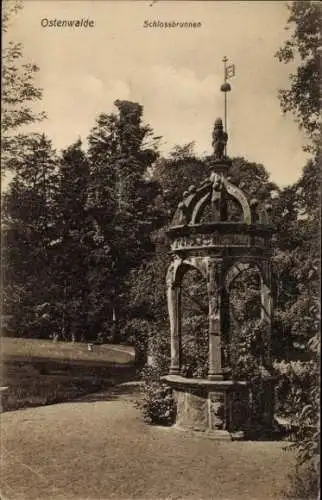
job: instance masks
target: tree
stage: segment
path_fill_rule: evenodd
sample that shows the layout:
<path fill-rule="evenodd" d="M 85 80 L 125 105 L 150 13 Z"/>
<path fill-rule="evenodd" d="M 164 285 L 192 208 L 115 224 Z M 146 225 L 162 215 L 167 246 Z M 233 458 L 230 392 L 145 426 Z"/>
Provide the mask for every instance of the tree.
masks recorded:
<path fill-rule="evenodd" d="M 292 30 L 290 37 L 276 55 L 281 62 L 287 63 L 300 59 L 295 73 L 290 75 L 290 89 L 280 89 L 279 95 L 281 107 L 284 112 L 292 112 L 301 129 L 305 130 L 311 143 L 308 148 L 313 154 L 313 158 L 307 162 L 300 180 L 292 186 L 288 186 L 282 190 L 275 206 L 275 219 L 277 230 L 277 238 L 276 245 L 278 249 L 275 258 L 275 269 L 278 276 L 277 293 L 278 310 L 276 315 L 281 320 L 282 328 L 285 332 L 297 331 L 297 337 L 303 337 L 302 333 L 312 331 L 306 327 L 294 329 L 291 324 L 299 326 L 298 321 L 294 321 L 293 313 L 298 309 L 296 304 L 298 300 L 302 312 L 299 319 L 310 316 L 309 311 L 311 304 L 307 310 L 307 314 L 303 314 L 303 294 L 307 294 L 306 304 L 314 300 L 314 286 L 305 292 L 306 276 L 314 277 L 318 268 L 317 263 L 319 256 L 319 209 L 320 193 L 319 184 L 320 176 L 319 157 L 320 107 L 320 64 L 322 11 L 318 2 L 306 1 L 294 1 L 288 7 L 290 13 L 287 23 L 286 30 Z"/>
<path fill-rule="evenodd" d="M 302 351 L 310 339 L 316 332 L 316 319 L 314 314 L 318 313 L 315 305 L 318 300 L 319 294 L 318 290 L 320 262 L 319 219 L 319 186 L 316 180 L 318 166 L 317 159 L 309 160 L 300 179 L 293 185 L 282 190 L 276 208 L 276 252 L 274 260 L 275 268 L 275 275 L 277 280 L 276 297 L 277 310 L 275 316 L 279 323 L 277 335 L 281 338 L 287 336 L 291 345 L 295 343 Z"/>
<path fill-rule="evenodd" d="M 24 142 L 24 136 L 16 134 L 22 126 L 30 124 L 45 118 L 45 114 L 35 112 L 32 107 L 32 103 L 39 101 L 42 97 L 42 90 L 35 85 L 35 77 L 39 69 L 35 64 L 24 61 L 22 44 L 7 40 L 7 34 L 12 17 L 23 7 L 20 1 L 12 2 L 4 2 L 2 29 L 4 36 L 4 47 L 2 53 L 2 139 L 1 143 L 2 157 L 1 165 L 3 169 L 9 169 L 13 167 L 13 163 L 9 160 L 16 155 L 20 148 L 20 141 Z"/>
<path fill-rule="evenodd" d="M 285 376 L 291 389 L 287 394 L 291 414 L 296 424 L 295 445 L 298 451 L 298 459 L 293 498 L 318 498 L 319 458 L 319 366 L 319 333 L 320 317 L 319 294 L 320 256 L 319 228 L 320 174 L 319 156 L 320 114 L 320 68 L 322 11 L 319 3 L 310 1 L 295 1 L 289 6 L 290 14 L 287 25 L 293 31 L 289 39 L 276 55 L 280 61 L 287 63 L 298 58 L 300 62 L 295 73 L 290 76 L 290 88 L 281 90 L 279 94 L 283 112 L 292 112 L 301 128 L 305 130 L 310 140 L 310 145 L 306 148 L 313 153 L 313 157 L 306 165 L 299 181 L 282 192 L 280 197 L 281 217 L 279 223 L 280 229 L 285 228 L 285 234 L 279 240 L 283 253 L 279 263 L 284 273 L 283 280 L 289 275 L 293 285 L 288 290 L 288 296 L 280 310 L 280 322 L 287 331 L 296 338 L 309 360 L 298 365 L 288 364 Z M 305 469 L 300 468 L 305 464 Z"/>
<path fill-rule="evenodd" d="M 282 316 L 287 319 L 287 328 L 294 331 L 290 324 L 297 325 L 297 331 L 300 336 L 305 332 L 304 338 L 308 339 L 313 334 L 313 330 L 303 323 L 303 319 L 311 316 L 312 301 L 315 302 L 318 296 L 317 288 L 318 264 L 320 255 L 319 234 L 320 171 L 319 160 L 320 97 L 320 77 L 321 27 L 322 13 L 319 2 L 305 1 L 295 1 L 288 7 L 290 15 L 285 29 L 293 29 L 290 37 L 276 55 L 280 61 L 287 63 L 298 58 L 300 62 L 295 73 L 290 76 L 290 88 L 280 90 L 280 102 L 283 111 L 293 113 L 300 127 L 304 129 L 311 141 L 310 149 L 314 157 L 308 161 L 298 182 L 285 188 L 281 193 L 276 207 L 277 245 L 279 249 L 275 260 L 281 277 L 280 283 L 286 293 L 280 295 Z M 298 321 L 294 321 L 293 313 L 298 316 Z M 307 304 L 306 313 L 303 308 L 305 302 Z M 311 284 L 308 289 L 308 276 Z"/>
<path fill-rule="evenodd" d="M 87 213 L 87 201 L 89 177 L 89 165 L 85 154 L 81 148 L 81 140 L 62 151 L 62 157 L 59 165 L 58 176 L 59 180 L 54 209 L 56 240 L 52 243 L 53 253 L 53 263 L 55 270 L 54 280 L 56 293 L 55 302 L 56 316 L 60 318 L 60 327 L 57 333 L 64 339 L 78 340 L 88 336 L 88 287 L 87 283 L 88 273 L 88 255 L 92 247 L 92 228 Z"/>
<path fill-rule="evenodd" d="M 319 139 L 320 129 L 320 119 L 321 99 L 320 95 L 321 41 L 321 35 L 322 13 L 320 2 L 314 1 L 300 0 L 302 1 L 293 1 L 288 7 L 290 14 L 287 23 L 286 30 L 292 29 L 292 33 L 281 49 L 277 52 L 276 56 L 281 62 L 288 63 L 295 60 L 299 56 L 300 62 L 295 73 L 290 75 L 290 88 L 280 90 L 279 95 L 281 106 L 283 111 L 293 113 L 300 127 L 305 131 L 316 147 Z"/>
<path fill-rule="evenodd" d="M 138 266 L 153 249 L 149 234 L 154 221 L 157 207 L 152 204 L 158 192 L 157 185 L 148 178 L 148 172 L 157 157 L 157 142 L 150 127 L 142 124 L 143 109 L 141 105 L 127 101 L 116 100 L 115 104 L 118 110 L 118 114 L 103 114 L 99 116 L 89 136 L 89 148 L 90 178 L 88 208 L 95 230 L 94 239 L 95 245 L 90 257 L 96 262 L 96 269 L 100 269 L 98 276 L 95 270 L 90 275 L 91 300 L 93 305 L 93 322 L 103 327 L 106 320 L 116 314 L 118 318 L 126 311 L 125 284 L 124 279 L 130 270 Z"/>
<path fill-rule="evenodd" d="M 162 189 L 163 210 L 169 221 L 171 219 L 184 191 L 188 189 L 191 184 L 197 184 L 203 180 L 207 174 L 207 167 L 204 161 L 200 160 L 196 155 L 194 151 L 194 143 L 192 142 L 181 146 L 178 145 L 173 148 L 168 158 L 161 157 L 156 161 L 151 174 L 153 179 L 159 183 Z"/>
<path fill-rule="evenodd" d="M 4 257 L 5 267 L 5 286 L 7 313 L 12 315 L 12 327 L 17 335 L 48 335 L 47 327 L 50 314 L 54 270 L 52 264 L 52 244 L 55 239 L 53 212 L 54 201 L 57 188 L 57 157 L 55 152 L 52 148 L 51 143 L 44 135 L 33 134 L 25 138 L 21 146 L 20 154 L 11 160 L 13 164 L 15 175 L 3 199 L 4 211 L 3 219 L 5 226 L 5 253 Z"/>

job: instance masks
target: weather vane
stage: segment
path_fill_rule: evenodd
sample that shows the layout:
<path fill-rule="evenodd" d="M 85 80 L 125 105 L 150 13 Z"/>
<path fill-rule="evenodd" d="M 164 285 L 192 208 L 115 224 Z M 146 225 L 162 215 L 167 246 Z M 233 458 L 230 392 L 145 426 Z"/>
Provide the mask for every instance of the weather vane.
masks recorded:
<path fill-rule="evenodd" d="M 235 76 L 235 65 L 231 64 L 227 66 L 228 59 L 226 56 L 223 58 L 224 68 L 224 82 L 221 86 L 220 90 L 225 93 L 224 94 L 224 130 L 227 134 L 227 92 L 231 92 L 231 87 L 227 80 L 232 77 Z M 225 147 L 225 155 L 227 155 L 227 152 Z"/>

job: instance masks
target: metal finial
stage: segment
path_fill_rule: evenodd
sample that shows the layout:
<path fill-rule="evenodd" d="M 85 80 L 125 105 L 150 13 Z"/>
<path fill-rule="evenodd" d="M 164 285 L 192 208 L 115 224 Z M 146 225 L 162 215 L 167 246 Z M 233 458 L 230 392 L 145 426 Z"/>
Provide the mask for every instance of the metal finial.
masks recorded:
<path fill-rule="evenodd" d="M 220 90 L 225 93 L 224 94 L 224 130 L 227 134 L 227 92 L 231 92 L 231 87 L 229 83 L 228 84 L 227 79 L 234 76 L 235 74 L 235 66 L 232 64 L 228 66 L 227 65 L 228 59 L 225 55 L 223 59 L 224 67 L 224 82 L 221 86 Z M 227 155 L 226 146 L 225 148 L 225 155 Z"/>

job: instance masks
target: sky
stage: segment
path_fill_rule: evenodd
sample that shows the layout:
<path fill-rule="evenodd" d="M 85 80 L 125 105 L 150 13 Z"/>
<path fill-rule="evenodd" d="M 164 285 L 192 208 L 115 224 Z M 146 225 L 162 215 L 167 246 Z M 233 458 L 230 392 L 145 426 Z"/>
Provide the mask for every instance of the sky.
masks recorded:
<path fill-rule="evenodd" d="M 81 138 L 86 148 L 86 138 L 100 113 L 115 112 L 114 100 L 123 99 L 139 102 L 144 108 L 144 121 L 150 124 L 157 136 L 163 136 L 161 150 L 165 155 L 176 145 L 195 141 L 197 154 L 212 153 L 211 136 L 215 119 L 224 115 L 224 101 L 220 86 L 223 82 L 223 57 L 227 56 L 230 63 L 235 64 L 236 74 L 230 81 L 232 90 L 228 95 L 228 156 L 244 156 L 247 160 L 262 163 L 271 175 L 271 179 L 282 186 L 296 182 L 308 157 L 301 151 L 305 141 L 291 115 L 283 116 L 277 96 L 278 89 L 287 87 L 292 66 L 281 63 L 273 56 L 290 34 L 285 29 L 288 13 L 285 3 L 280 1 L 185 1 L 47 0 L 25 0 L 24 7 L 12 21 L 7 38 L 22 42 L 25 59 L 38 65 L 37 84 L 43 88 L 43 98 L 37 108 L 47 112 L 48 120 L 27 129 L 46 133 L 58 150 Z M 145 28 L 145 20 L 165 22 L 173 21 L 202 23 L 200 28 Z M 83 19 L 94 21 L 94 27 L 49 27 L 46 20 Z"/>

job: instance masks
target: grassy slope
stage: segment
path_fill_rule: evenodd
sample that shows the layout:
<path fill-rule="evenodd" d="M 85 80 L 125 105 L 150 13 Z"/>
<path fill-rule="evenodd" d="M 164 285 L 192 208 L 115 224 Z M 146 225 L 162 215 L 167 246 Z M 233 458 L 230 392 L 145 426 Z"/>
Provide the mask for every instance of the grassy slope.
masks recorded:
<path fill-rule="evenodd" d="M 1 367 L 2 376 L 1 385 L 9 387 L 2 399 L 2 406 L 4 411 L 33 406 L 44 405 L 72 399 L 86 393 L 98 391 L 111 385 L 113 378 L 124 372 L 128 372 L 134 360 L 133 351 L 130 347 L 105 345 L 95 346 L 93 352 L 87 351 L 87 344 L 53 342 L 44 340 L 13 338 L 2 338 L 1 343 L 2 360 Z"/>

